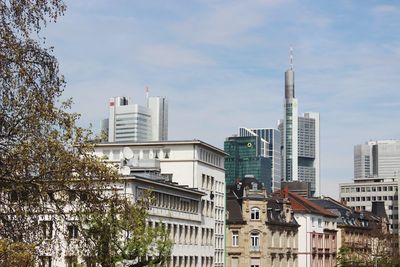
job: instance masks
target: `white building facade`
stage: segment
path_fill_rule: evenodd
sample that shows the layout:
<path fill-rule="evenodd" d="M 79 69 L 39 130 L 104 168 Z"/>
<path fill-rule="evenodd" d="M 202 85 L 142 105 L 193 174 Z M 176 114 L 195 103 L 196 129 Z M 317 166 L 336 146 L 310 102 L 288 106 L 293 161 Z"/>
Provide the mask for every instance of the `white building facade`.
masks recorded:
<path fill-rule="evenodd" d="M 389 220 L 391 233 L 399 233 L 398 192 L 398 186 L 400 171 L 400 140 L 379 140 L 377 141 L 371 141 L 354 146 L 354 179 L 353 183 L 344 183 L 340 184 L 340 196 L 341 200 L 346 202 L 348 206 L 360 211 L 364 210 L 371 211 L 372 207 L 372 202 L 377 201 L 383 201 L 385 206 L 385 210 Z"/>
<path fill-rule="evenodd" d="M 364 144 L 359 144 L 354 147 L 354 179 L 363 178 L 374 177 L 387 178 L 396 177 L 400 172 L 400 140 L 381 140 L 379 141 L 370 141 Z"/>
<path fill-rule="evenodd" d="M 115 97 L 109 99 L 109 118 L 102 123 L 102 127 L 104 131 L 108 132 L 108 142 L 132 142 L 155 141 L 162 141 L 168 139 L 168 104 L 165 97 L 147 97 L 147 106 L 142 106 L 138 104 L 130 103 L 132 102 L 129 98 L 123 97 Z M 106 126 L 108 122 L 108 128 Z"/>
<path fill-rule="evenodd" d="M 171 141 L 157 142 L 135 143 L 109 143 L 96 145 L 94 153 L 99 156 L 108 158 L 107 162 L 115 164 L 119 163 L 125 159 L 124 148 L 128 148 L 132 151 L 133 157 L 129 160 L 134 165 L 142 159 L 146 160 L 157 159 L 160 163 L 161 174 L 171 181 L 183 185 L 197 189 L 205 194 L 202 198 L 201 202 L 202 220 L 205 228 L 209 229 L 210 237 L 212 241 L 209 252 L 206 257 L 211 257 L 209 259 L 215 267 L 224 266 L 224 238 L 225 220 L 224 216 L 225 208 L 225 188 L 224 151 L 198 140 L 192 140 L 188 141 Z"/>
<path fill-rule="evenodd" d="M 377 201 L 384 201 L 385 210 L 389 220 L 390 230 L 393 233 L 398 233 L 399 222 L 398 201 L 398 178 L 392 178 L 380 179 L 374 178 L 367 178 L 363 179 L 355 179 L 353 183 L 340 183 L 340 197 L 342 202 L 346 203 L 347 206 L 360 211 L 366 210 L 367 211 L 372 211 L 372 202 Z"/>

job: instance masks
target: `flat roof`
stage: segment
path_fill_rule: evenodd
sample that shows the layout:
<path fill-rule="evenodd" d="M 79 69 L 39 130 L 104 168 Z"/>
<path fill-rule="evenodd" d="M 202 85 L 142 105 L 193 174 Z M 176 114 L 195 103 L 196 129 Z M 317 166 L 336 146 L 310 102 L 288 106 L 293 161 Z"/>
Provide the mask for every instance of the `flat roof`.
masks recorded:
<path fill-rule="evenodd" d="M 176 145 L 195 144 L 202 145 L 214 151 L 219 153 L 224 156 L 228 154 L 223 151 L 223 150 L 205 142 L 204 142 L 200 140 L 195 139 L 191 140 L 177 140 L 157 141 L 135 142 L 109 142 L 99 143 L 95 144 L 95 147 L 115 147 L 136 146 L 147 146 L 166 145 Z"/>

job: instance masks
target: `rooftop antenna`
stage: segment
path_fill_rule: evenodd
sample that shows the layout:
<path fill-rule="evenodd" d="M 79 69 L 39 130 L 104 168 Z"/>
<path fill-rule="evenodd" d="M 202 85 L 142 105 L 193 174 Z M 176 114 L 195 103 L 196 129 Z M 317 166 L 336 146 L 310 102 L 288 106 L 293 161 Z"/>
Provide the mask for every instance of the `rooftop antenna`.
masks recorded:
<path fill-rule="evenodd" d="M 145 89 L 146 97 L 146 101 L 148 107 L 149 103 L 148 104 L 149 97 L 149 86 L 146 86 Z"/>
<path fill-rule="evenodd" d="M 294 47 L 290 46 L 290 50 L 289 65 L 291 70 L 293 70 L 293 48 Z"/>

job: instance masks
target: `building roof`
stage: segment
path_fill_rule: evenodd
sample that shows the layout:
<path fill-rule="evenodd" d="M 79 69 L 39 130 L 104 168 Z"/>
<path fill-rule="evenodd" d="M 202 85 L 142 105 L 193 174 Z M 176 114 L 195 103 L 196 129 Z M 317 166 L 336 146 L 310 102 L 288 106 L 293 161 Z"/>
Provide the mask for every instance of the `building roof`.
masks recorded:
<path fill-rule="evenodd" d="M 148 173 L 138 173 L 140 174 L 136 174 L 129 176 L 125 176 L 121 177 L 121 179 L 126 180 L 136 180 L 144 182 L 150 184 L 158 185 L 169 188 L 194 194 L 201 196 L 207 195 L 203 192 L 196 189 L 198 188 L 191 188 L 186 185 L 179 185 L 178 183 L 167 181 L 161 176 L 156 175 L 158 176 L 151 175 Z"/>
<path fill-rule="evenodd" d="M 95 144 L 95 147 L 115 147 L 136 146 L 155 146 L 174 145 L 193 144 L 197 144 L 202 145 L 214 151 L 219 153 L 224 156 L 228 154 L 223 151 L 223 150 L 205 142 L 201 141 L 201 140 L 194 139 L 192 140 L 179 140 L 157 141 L 135 142 L 107 142 Z"/>
<path fill-rule="evenodd" d="M 228 214 L 227 223 L 230 224 L 244 224 L 245 222 L 242 215 L 242 208 L 239 202 L 235 199 L 227 199 L 226 203 L 227 207 Z"/>
<path fill-rule="evenodd" d="M 382 220 L 382 218 L 386 218 L 386 214 L 384 210 L 382 214 L 375 214 L 371 212 L 365 211 L 356 211 L 333 199 L 329 197 L 324 197 L 320 198 L 314 198 L 308 199 L 317 205 L 322 207 L 337 215 L 337 220 L 338 227 L 342 226 L 353 227 L 369 230 L 377 226 Z"/>
<path fill-rule="evenodd" d="M 275 225 L 297 227 L 299 226 L 293 215 L 290 221 L 286 221 L 286 217 L 284 214 L 284 205 L 285 200 L 278 196 L 268 195 L 267 194 L 265 189 L 259 181 L 253 177 L 244 177 L 241 181 L 237 180 L 236 184 L 227 186 L 227 209 L 228 213 L 227 224 L 243 224 L 247 222 L 243 219 L 242 206 L 243 201 L 249 199 L 263 201 L 265 202 L 267 213 L 267 220 L 265 223 L 269 225 Z"/>
<path fill-rule="evenodd" d="M 287 188 L 281 190 L 277 190 L 274 194 L 278 194 L 283 197 L 288 198 L 292 204 L 292 210 L 296 213 L 315 214 L 330 217 L 338 217 L 338 216 L 326 209 L 314 203 L 310 200 L 297 194 L 293 192 L 288 191 Z"/>

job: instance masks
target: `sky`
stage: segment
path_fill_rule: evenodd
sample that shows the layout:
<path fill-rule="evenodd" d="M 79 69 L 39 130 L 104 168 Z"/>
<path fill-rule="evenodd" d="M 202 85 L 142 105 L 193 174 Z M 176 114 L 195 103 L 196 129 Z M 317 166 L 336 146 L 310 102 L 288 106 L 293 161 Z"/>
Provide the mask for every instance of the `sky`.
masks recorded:
<path fill-rule="evenodd" d="M 222 149 L 226 137 L 236 133 L 239 127 L 277 127 L 277 120 L 283 117 L 284 73 L 288 66 L 290 46 L 294 49 L 295 86 L 300 112 L 320 112 L 321 156 L 321 193 L 337 199 L 340 183 L 353 181 L 353 146 L 371 140 L 400 139 L 400 1 L 365 1 L 263 0 L 230 1 L 204 0 L 167 0 L 139 1 L 117 0 L 66 0 L 67 13 L 54 24 L 49 24 L 42 34 L 58 59 L 67 83 L 64 98 L 72 97 L 75 103 L 72 110 L 81 114 L 80 125 L 88 127 L 91 123 L 94 131 L 98 131 L 101 119 L 108 117 L 108 98 L 116 96 L 129 96 L 135 103 L 144 104 L 146 85 L 150 90 L 150 95 L 167 97 L 169 104 L 169 139 L 199 139 Z"/>

